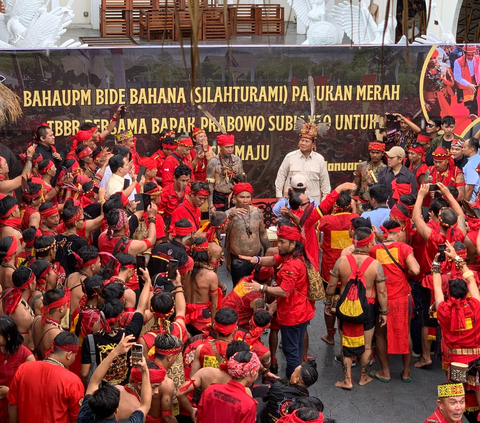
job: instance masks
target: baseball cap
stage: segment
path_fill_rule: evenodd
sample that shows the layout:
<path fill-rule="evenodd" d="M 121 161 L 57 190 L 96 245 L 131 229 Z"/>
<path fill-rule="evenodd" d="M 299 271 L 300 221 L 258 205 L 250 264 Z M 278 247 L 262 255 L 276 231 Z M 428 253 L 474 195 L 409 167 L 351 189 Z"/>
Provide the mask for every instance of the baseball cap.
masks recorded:
<path fill-rule="evenodd" d="M 291 179 L 291 187 L 295 189 L 302 189 L 307 187 L 307 183 L 306 178 L 302 175 L 294 175 Z"/>
<path fill-rule="evenodd" d="M 398 146 L 394 146 L 396 147 L 392 147 L 386 154 L 390 157 L 392 158 L 395 157 L 399 157 L 402 159 L 406 158 L 405 157 L 405 150 L 402 148 Z"/>

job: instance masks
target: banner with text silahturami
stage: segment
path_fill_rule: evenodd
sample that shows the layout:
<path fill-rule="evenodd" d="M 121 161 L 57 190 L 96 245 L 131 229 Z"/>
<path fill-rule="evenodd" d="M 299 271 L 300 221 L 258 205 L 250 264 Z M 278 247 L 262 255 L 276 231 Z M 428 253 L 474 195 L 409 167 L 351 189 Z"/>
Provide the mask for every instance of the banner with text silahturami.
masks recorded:
<path fill-rule="evenodd" d="M 8 146 L 17 154 L 23 152 L 32 135 L 32 129 L 46 121 L 54 130 L 57 144 L 65 144 L 84 121 L 94 121 L 102 128 L 106 127 L 118 105 L 127 104 L 126 119 L 119 119 L 116 131 L 131 129 L 137 138 L 137 148 L 140 154 L 152 154 L 158 147 L 158 134 L 167 127 L 179 133 L 189 132 L 193 125 L 206 129 L 211 145 L 218 130 L 198 109 L 197 105 L 203 105 L 236 139 L 235 153 L 242 158 L 248 179 L 255 188 L 255 199 L 275 198 L 274 182 L 277 170 L 286 154 L 297 148 L 298 135 L 294 132 L 295 116 L 311 110 L 306 78 L 312 74 L 315 83 L 316 113 L 332 124 L 328 133 L 317 141 L 317 151 L 325 157 L 333 186 L 341 182 L 352 180 L 357 163 L 368 158 L 367 143 L 375 138 L 376 114 L 392 113 L 412 114 L 418 123 L 433 116 L 453 115 L 457 120 L 457 133 L 467 135 L 479 129 L 477 97 L 471 99 L 462 87 L 458 69 L 468 57 L 460 57 L 452 51 L 456 46 L 416 46 L 406 49 L 400 46 L 383 47 L 317 46 L 302 47 L 272 46 L 199 46 L 200 79 L 192 89 L 188 47 L 183 53 L 178 46 L 145 48 L 98 49 L 31 51 L 0 51 L 0 74 L 6 79 L 2 82 L 21 97 L 24 116 L 18 122 L 2 128 L 2 143 Z M 397 128 L 393 124 L 386 129 L 391 133 Z M 113 144 L 113 136 L 109 136 L 106 144 Z"/>

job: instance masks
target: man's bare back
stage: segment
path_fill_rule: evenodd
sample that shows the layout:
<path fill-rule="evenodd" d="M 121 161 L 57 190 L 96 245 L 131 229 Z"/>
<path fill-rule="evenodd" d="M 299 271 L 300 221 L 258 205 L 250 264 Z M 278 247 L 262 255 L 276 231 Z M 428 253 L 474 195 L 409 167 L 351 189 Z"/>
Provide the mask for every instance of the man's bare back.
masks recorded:
<path fill-rule="evenodd" d="M 28 306 L 24 300 L 22 300 L 14 311 L 11 316 L 17 325 L 17 327 L 24 339 L 23 345 L 32 350 L 34 346 L 31 334 L 31 326 L 34 319 L 31 308 Z"/>
<path fill-rule="evenodd" d="M 382 265 L 377 260 L 373 260 L 368 267 L 364 274 L 367 298 L 376 298 L 376 291 L 374 288 L 376 280 L 380 281 L 383 277 L 384 280 Z M 346 255 L 341 257 L 335 266 L 333 272 L 339 275 L 342 283 L 340 290 L 340 295 L 342 294 L 349 279 L 352 272 L 352 269 Z M 360 268 L 368 256 L 364 255 L 352 255 L 356 262 L 358 268 Z"/>
<path fill-rule="evenodd" d="M 196 276 L 195 280 L 190 283 L 185 284 L 184 287 L 187 299 L 187 303 L 192 304 L 202 304 L 210 301 L 210 295 L 209 291 L 217 290 L 219 281 L 217 275 L 214 271 L 207 269 L 200 269 L 199 273 Z"/>
<path fill-rule="evenodd" d="M 120 392 L 120 400 L 118 408 L 116 414 L 117 419 L 128 419 L 135 411 L 139 409 L 141 403 L 137 396 L 130 393 L 126 391 L 124 386 L 116 385 L 116 387 Z"/>
<path fill-rule="evenodd" d="M 37 350 L 37 354 L 40 360 L 45 358 L 45 353 L 51 346 L 55 337 L 63 331 L 54 325 L 46 323 L 44 327 L 41 324 L 41 318 L 36 318 L 33 324 L 33 332 L 32 337 L 35 344 L 34 346 Z"/>

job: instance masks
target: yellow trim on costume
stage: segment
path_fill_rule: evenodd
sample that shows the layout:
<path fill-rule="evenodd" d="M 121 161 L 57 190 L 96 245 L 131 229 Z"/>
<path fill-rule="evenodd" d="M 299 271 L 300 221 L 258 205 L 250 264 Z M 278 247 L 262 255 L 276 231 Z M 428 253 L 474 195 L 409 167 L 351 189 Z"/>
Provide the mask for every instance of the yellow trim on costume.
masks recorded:
<path fill-rule="evenodd" d="M 348 337 L 343 334 L 342 337 L 342 346 L 350 348 L 360 347 L 364 345 L 365 345 L 365 339 L 363 335 L 362 336 L 354 337 Z"/>
<path fill-rule="evenodd" d="M 350 238 L 349 231 L 347 230 L 342 230 L 340 231 L 331 231 L 331 248 L 338 249 L 343 249 L 351 245 L 352 245 L 352 239 Z"/>
<path fill-rule="evenodd" d="M 378 249 L 376 252 L 376 260 L 380 262 L 382 265 L 395 264 L 393 260 L 389 257 L 388 253 L 383 249 Z M 389 249 L 389 250 L 391 254 L 398 263 L 399 261 L 399 255 L 398 248 L 391 248 L 393 249 Z"/>

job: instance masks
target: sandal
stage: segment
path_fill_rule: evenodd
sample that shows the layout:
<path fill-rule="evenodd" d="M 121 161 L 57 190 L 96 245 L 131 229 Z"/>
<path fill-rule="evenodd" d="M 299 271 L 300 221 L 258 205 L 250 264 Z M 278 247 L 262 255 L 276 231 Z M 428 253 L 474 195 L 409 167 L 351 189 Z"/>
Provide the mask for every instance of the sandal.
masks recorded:
<path fill-rule="evenodd" d="M 388 383 L 391 381 L 386 379 L 380 378 L 380 377 L 376 375 L 376 370 L 375 370 L 368 372 L 368 375 L 374 379 L 376 379 L 384 383 Z"/>

